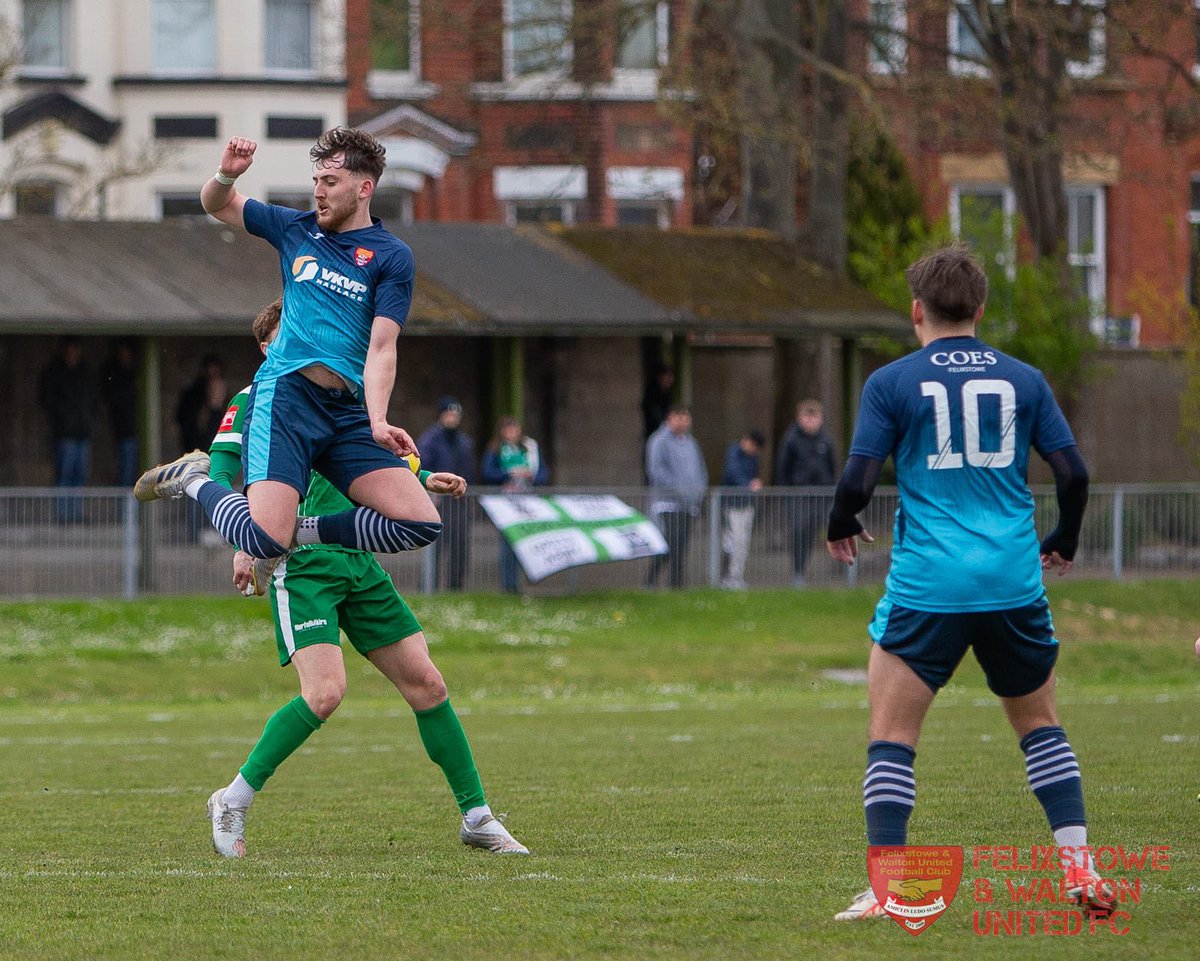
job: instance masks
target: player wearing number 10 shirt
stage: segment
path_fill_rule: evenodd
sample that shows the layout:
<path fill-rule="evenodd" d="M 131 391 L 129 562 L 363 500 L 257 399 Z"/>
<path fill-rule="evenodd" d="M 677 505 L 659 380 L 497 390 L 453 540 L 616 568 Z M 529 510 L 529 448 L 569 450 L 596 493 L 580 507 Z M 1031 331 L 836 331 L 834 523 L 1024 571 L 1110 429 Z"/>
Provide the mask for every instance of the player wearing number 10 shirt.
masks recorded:
<path fill-rule="evenodd" d="M 1079 765 L 1057 717 L 1053 673 L 1058 650 L 1042 580 L 1043 569 L 1066 573 L 1072 565 L 1087 497 L 1088 477 L 1073 435 L 1043 375 L 1037 369 L 1008 356 L 974 336 L 986 302 L 987 279 L 966 248 L 957 246 L 938 251 L 910 267 L 906 275 L 913 295 L 912 318 L 921 349 L 875 372 L 865 385 L 849 457 L 835 494 L 828 535 L 830 554 L 852 565 L 860 540 L 872 540 L 856 516 L 869 503 L 883 463 L 893 458 L 899 491 L 890 571 L 869 632 L 874 643 L 868 666 L 870 715 L 867 767 L 862 791 L 870 846 L 904 846 L 916 796 L 915 749 L 927 709 L 970 648 L 983 669 L 990 689 L 1000 698 L 1025 755 L 1028 780 L 1062 849 L 1084 849 L 1087 833 Z M 1059 526 L 1038 544 L 1027 474 L 1030 447 L 1049 463 L 1057 483 Z M 1087 909 L 1110 911 L 1086 850 L 1063 857 L 1067 892 Z M 836 917 L 842 920 L 882 917 L 886 910 L 868 890 Z"/>

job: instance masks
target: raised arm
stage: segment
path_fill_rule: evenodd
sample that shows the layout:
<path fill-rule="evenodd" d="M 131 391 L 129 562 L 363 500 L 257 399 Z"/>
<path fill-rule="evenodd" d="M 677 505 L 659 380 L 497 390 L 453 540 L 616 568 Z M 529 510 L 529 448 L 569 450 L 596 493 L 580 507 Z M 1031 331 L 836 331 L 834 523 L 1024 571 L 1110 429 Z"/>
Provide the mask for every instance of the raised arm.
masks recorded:
<path fill-rule="evenodd" d="M 243 210 L 247 197 L 236 190 L 233 182 L 253 164 L 253 157 L 257 144 L 249 139 L 234 137 L 226 144 L 216 174 L 202 185 L 200 195 L 201 203 L 206 212 L 221 222 L 244 229 Z"/>
<path fill-rule="evenodd" d="M 1070 571 L 1077 548 L 1083 516 L 1088 500 L 1089 475 L 1076 445 L 1051 452 L 1045 457 L 1054 475 L 1059 513 L 1059 525 L 1041 542 L 1040 553 L 1043 569 L 1057 568 L 1060 576 Z"/>

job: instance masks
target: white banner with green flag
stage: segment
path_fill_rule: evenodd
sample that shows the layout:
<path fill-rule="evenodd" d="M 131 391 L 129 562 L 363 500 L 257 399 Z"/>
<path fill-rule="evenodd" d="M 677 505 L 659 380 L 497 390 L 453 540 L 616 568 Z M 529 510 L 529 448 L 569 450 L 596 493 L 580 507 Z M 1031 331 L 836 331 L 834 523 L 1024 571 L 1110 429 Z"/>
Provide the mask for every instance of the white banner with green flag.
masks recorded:
<path fill-rule="evenodd" d="M 613 495 L 568 495 L 545 497 L 530 495 L 488 495 L 480 498 L 481 506 L 512 547 L 530 582 L 537 582 L 554 573 L 574 566 L 666 554 L 669 548 L 658 528 L 644 516 Z"/>

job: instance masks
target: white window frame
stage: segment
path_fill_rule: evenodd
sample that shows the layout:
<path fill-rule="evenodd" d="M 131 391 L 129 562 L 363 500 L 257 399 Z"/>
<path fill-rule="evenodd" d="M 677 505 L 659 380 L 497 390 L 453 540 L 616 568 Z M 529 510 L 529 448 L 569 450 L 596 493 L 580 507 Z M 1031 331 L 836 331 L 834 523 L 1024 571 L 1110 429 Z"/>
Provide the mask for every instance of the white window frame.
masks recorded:
<path fill-rule="evenodd" d="M 560 211 L 561 223 L 565 226 L 570 226 L 576 224 L 578 201 L 555 198 L 526 198 L 519 200 L 510 200 L 503 203 L 504 222 L 506 226 L 513 227 L 517 226 L 520 222 L 518 218 L 518 208 L 524 205 L 536 205 L 542 207 L 558 207 Z"/>
<path fill-rule="evenodd" d="M 1095 184 L 1070 184 L 1065 187 L 1068 204 L 1068 245 L 1072 244 L 1075 233 L 1074 227 L 1075 211 L 1073 199 L 1086 195 L 1092 197 L 1094 202 L 1093 214 L 1092 251 L 1086 254 L 1078 249 L 1068 250 L 1068 262 L 1071 267 L 1086 267 L 1091 275 L 1087 291 L 1093 322 L 1098 317 L 1103 319 L 1107 306 L 1107 274 L 1106 251 L 1107 224 L 1106 195 L 1104 186 Z M 950 193 L 950 216 L 951 230 L 955 237 L 961 237 L 961 202 L 964 195 L 977 194 L 1002 194 L 1003 200 L 1005 263 L 1006 274 L 1010 280 L 1014 278 L 1016 265 L 1014 227 L 1016 216 L 1015 194 L 1010 185 L 1001 183 L 971 183 L 952 185 Z M 1200 211 L 1197 211 L 1197 222 L 1200 222 Z"/>
<path fill-rule="evenodd" d="M 997 182 L 981 182 L 952 185 L 950 191 L 950 221 L 952 234 L 957 238 L 962 237 L 962 221 L 961 202 L 964 195 L 993 194 L 1000 194 L 1002 198 L 1004 241 L 1003 265 L 1010 280 L 1015 278 L 1016 250 L 1014 227 L 1016 216 L 1016 205 L 1015 194 L 1009 184 Z"/>
<path fill-rule="evenodd" d="M 508 167 L 500 166 L 493 168 L 493 194 L 501 204 L 505 224 L 515 226 L 517 222 L 517 208 L 525 203 L 547 206 L 559 205 L 563 224 L 575 223 L 578 204 L 587 198 L 587 172 L 584 166 L 546 165 L 542 166 Z"/>
<path fill-rule="evenodd" d="M 619 43 L 615 46 L 613 71 L 614 77 L 633 77 L 649 74 L 656 74 L 667 66 L 669 61 L 670 30 L 670 15 L 669 4 L 664 0 L 659 0 L 655 7 L 656 68 L 623 67 L 617 61 L 620 52 Z M 630 3 L 630 0 L 620 0 L 621 3 Z"/>
<path fill-rule="evenodd" d="M 964 59 L 960 54 L 961 49 L 958 40 L 961 23 L 960 4 L 963 0 L 951 0 L 947 20 L 948 69 L 951 74 L 961 76 L 988 77 L 991 73 L 988 67 L 971 59 Z M 991 0 L 993 5 L 1003 4 L 1004 0 Z"/>
<path fill-rule="evenodd" d="M 22 75 L 32 77 L 61 77 L 69 74 L 73 64 L 72 48 L 74 4 L 69 0 L 57 0 L 61 13 L 60 34 L 58 38 L 58 49 L 61 59 L 61 64 L 28 64 L 24 62 L 25 58 L 24 42 L 22 37 L 21 61 L 18 72 Z M 24 21 L 26 4 L 22 2 L 20 11 L 22 32 L 24 29 Z"/>
<path fill-rule="evenodd" d="M 1091 240 L 1092 252 L 1087 254 L 1079 250 L 1068 250 L 1068 262 L 1070 266 L 1086 268 L 1090 274 L 1086 292 L 1093 320 L 1104 317 L 1107 309 L 1106 222 L 1106 193 L 1103 185 L 1067 185 L 1066 190 L 1068 202 L 1068 241 L 1069 247 L 1075 234 L 1073 222 L 1074 218 L 1074 200 L 1087 195 L 1093 199 L 1093 227 Z"/>
<path fill-rule="evenodd" d="M 1192 68 L 1193 77 L 1200 78 L 1200 0 L 1193 0 L 1193 19 L 1191 32 L 1193 40 L 1192 42 L 1194 62 Z"/>
<path fill-rule="evenodd" d="M 368 92 L 372 97 L 383 98 L 400 94 L 419 81 L 421 73 L 421 6 L 419 0 L 409 0 L 408 10 L 409 30 L 409 70 L 389 70 L 377 69 L 372 66 L 367 75 Z"/>
<path fill-rule="evenodd" d="M 868 0 L 868 34 L 867 55 L 868 69 L 871 74 L 883 76 L 898 76 L 907 72 L 907 33 L 908 27 L 907 0 Z M 872 16 L 876 7 L 887 10 L 886 27 L 889 32 L 877 43 L 875 31 L 875 23 Z M 887 51 L 884 57 L 880 52 L 881 47 Z"/>
<path fill-rule="evenodd" d="M 198 221 L 202 219 L 216 221 L 210 214 L 201 213 L 181 215 L 175 215 L 168 217 L 164 214 L 163 201 L 171 199 L 196 199 L 196 194 L 194 190 L 160 190 L 155 193 L 155 209 L 156 219 L 160 221 L 186 219 Z"/>
<path fill-rule="evenodd" d="M 614 219 L 615 225 L 620 226 L 620 211 L 622 207 L 630 208 L 631 207 L 649 209 L 654 211 L 656 219 L 656 227 L 663 230 L 670 229 L 673 221 L 673 202 L 668 199 L 649 199 L 644 198 L 640 199 L 622 199 L 616 200 L 614 206 L 616 215 Z"/>
<path fill-rule="evenodd" d="M 273 77 L 310 78 L 318 75 L 321 52 L 320 47 L 320 0 L 305 0 L 309 13 L 310 66 L 301 68 L 294 68 L 272 66 L 267 63 L 267 54 L 269 39 L 267 35 L 267 14 L 268 0 L 264 0 L 262 7 L 262 26 L 263 32 L 262 49 L 264 74 Z"/>
<path fill-rule="evenodd" d="M 211 63 L 208 67 L 176 66 L 169 63 L 160 63 L 158 55 L 158 25 L 157 18 L 160 4 L 170 0 L 151 0 L 151 53 L 152 71 L 155 75 L 198 76 L 210 76 L 216 74 L 218 61 L 219 28 L 216 0 L 208 0 L 209 8 L 211 12 L 212 34 Z"/>
<path fill-rule="evenodd" d="M 18 215 L 16 209 L 17 203 L 16 192 L 23 187 L 32 187 L 49 188 L 52 193 L 52 212 L 48 215 L 52 220 L 66 220 L 69 208 L 68 185 L 60 180 L 44 177 L 28 177 L 13 183 L 12 216 L 17 217 L 26 215 Z"/>
<path fill-rule="evenodd" d="M 1092 79 L 1104 72 L 1107 63 L 1105 4 L 1106 0 L 1079 0 L 1080 4 L 1094 10 L 1088 37 L 1089 58 L 1085 61 L 1073 60 L 1067 62 L 1067 72 L 1074 79 Z M 1073 0 L 1056 0 L 1059 4 L 1068 5 Z"/>
<path fill-rule="evenodd" d="M 561 0 L 563 22 L 566 26 L 566 38 L 563 43 L 562 54 L 563 65 L 561 69 L 534 71 L 523 73 L 516 73 L 514 35 L 515 31 L 514 22 L 513 0 L 504 0 L 503 57 L 504 78 L 508 81 L 535 79 L 568 79 L 572 73 L 574 60 L 574 51 L 571 30 L 573 11 L 573 0 Z"/>

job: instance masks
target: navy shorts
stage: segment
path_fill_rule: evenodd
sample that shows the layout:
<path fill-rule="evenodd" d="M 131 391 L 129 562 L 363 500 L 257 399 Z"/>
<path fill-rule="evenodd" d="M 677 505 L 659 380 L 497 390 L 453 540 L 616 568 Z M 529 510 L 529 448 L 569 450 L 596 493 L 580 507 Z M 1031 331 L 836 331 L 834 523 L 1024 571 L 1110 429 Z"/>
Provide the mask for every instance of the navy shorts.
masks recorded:
<path fill-rule="evenodd" d="M 263 479 L 285 483 L 297 490 L 303 499 L 309 487 L 311 471 L 317 469 L 345 495 L 352 481 L 377 469 L 407 467 L 406 463 L 374 440 L 366 410 L 348 390 L 322 388 L 297 372 L 255 383 L 250 391 L 244 427 L 243 466 L 246 486 Z"/>
<path fill-rule="evenodd" d="M 869 629 L 872 639 L 883 649 L 898 656 L 935 692 L 948 682 L 969 647 L 984 671 L 989 688 L 999 697 L 1019 697 L 1032 693 L 1044 684 L 1056 663 L 1058 651 L 1048 602 L 1044 596 L 1028 606 L 1004 610 L 973 612 L 930 612 L 913 610 L 893 604 L 886 596 L 880 601 Z"/>

